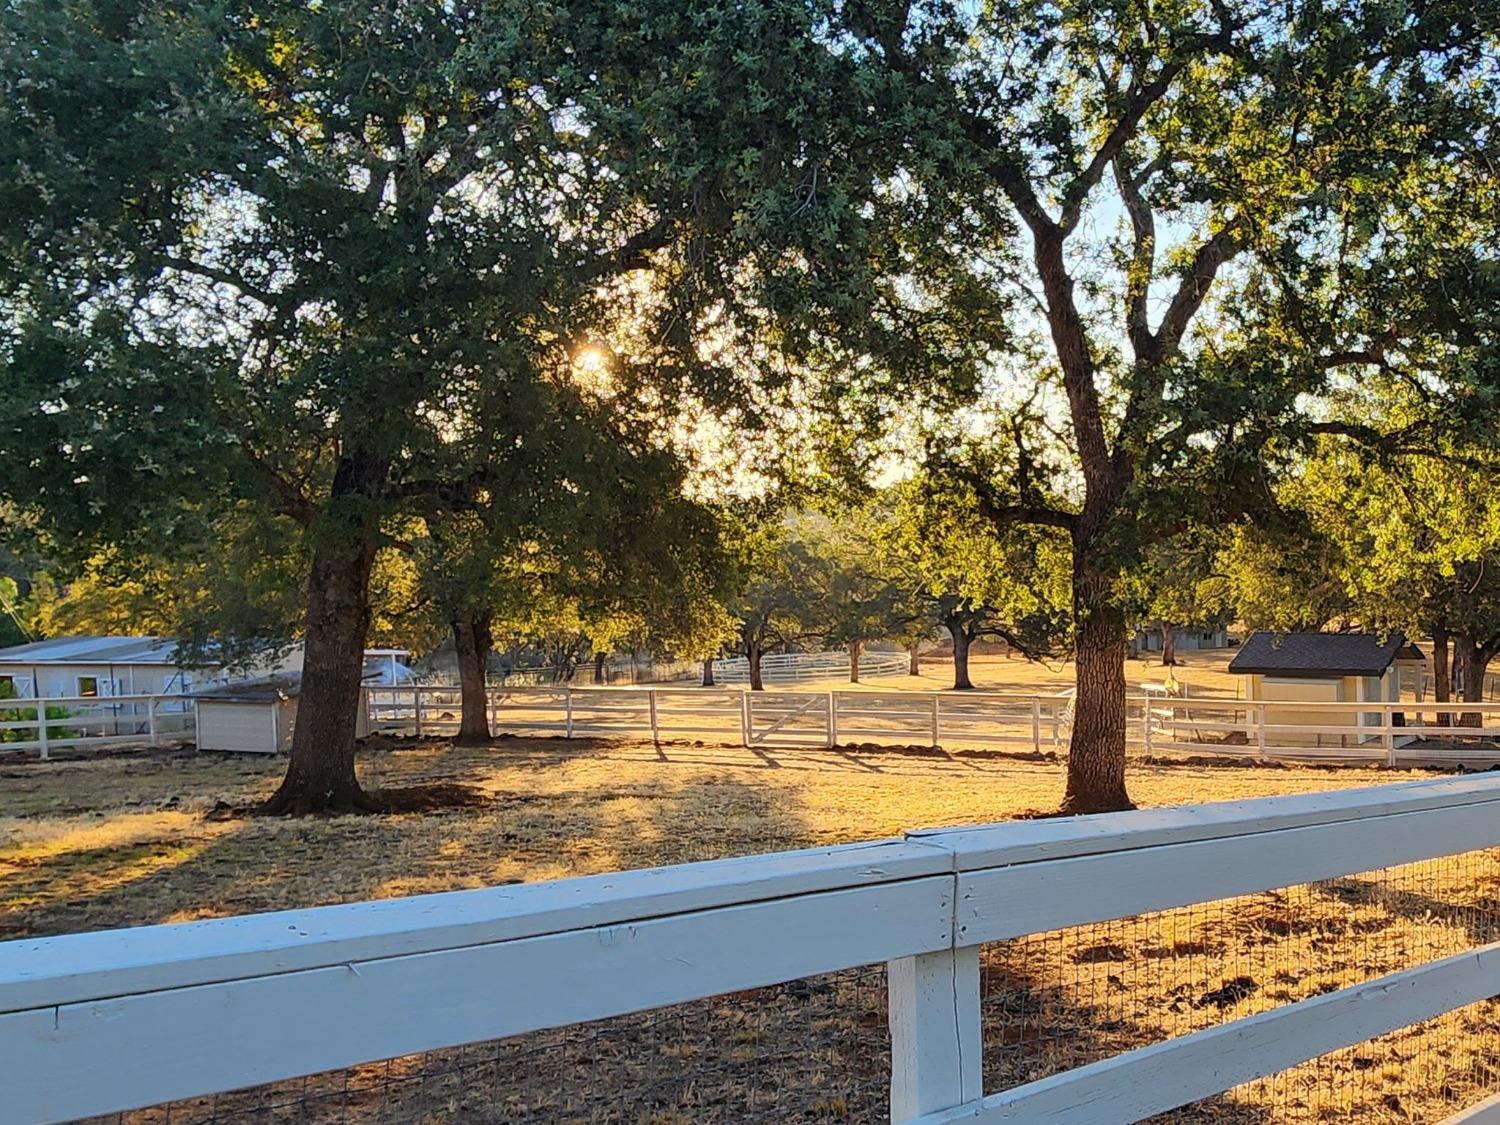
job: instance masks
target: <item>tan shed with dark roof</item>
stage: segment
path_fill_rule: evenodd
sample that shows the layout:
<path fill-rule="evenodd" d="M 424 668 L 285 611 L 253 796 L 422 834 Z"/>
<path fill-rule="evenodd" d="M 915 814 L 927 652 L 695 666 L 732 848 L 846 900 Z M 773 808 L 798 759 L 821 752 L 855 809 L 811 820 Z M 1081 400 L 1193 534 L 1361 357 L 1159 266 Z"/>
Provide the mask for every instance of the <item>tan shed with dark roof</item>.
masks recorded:
<path fill-rule="evenodd" d="M 1319 746 L 1350 746 L 1379 739 L 1379 734 L 1364 734 L 1360 727 L 1383 725 L 1382 713 L 1358 710 L 1358 703 L 1395 703 L 1407 698 L 1420 703 L 1425 692 L 1425 657 L 1398 632 L 1385 636 L 1362 633 L 1276 633 L 1265 631 L 1251 634 L 1229 665 L 1229 671 L 1246 677 L 1245 699 L 1267 702 L 1265 721 L 1277 743 Z M 1326 706 L 1337 703 L 1351 703 L 1348 709 Z M 1397 738 L 1397 746 L 1412 739 Z"/>

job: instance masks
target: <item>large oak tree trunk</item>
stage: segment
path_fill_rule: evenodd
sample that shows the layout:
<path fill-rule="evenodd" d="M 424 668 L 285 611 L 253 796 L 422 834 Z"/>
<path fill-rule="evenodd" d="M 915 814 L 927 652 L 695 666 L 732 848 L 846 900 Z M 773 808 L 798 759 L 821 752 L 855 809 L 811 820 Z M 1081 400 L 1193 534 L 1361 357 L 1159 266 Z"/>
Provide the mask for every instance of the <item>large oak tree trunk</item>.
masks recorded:
<path fill-rule="evenodd" d="M 853 640 L 848 645 L 850 665 L 849 681 L 856 684 L 860 682 L 860 669 L 859 664 L 862 645 L 862 640 Z"/>
<path fill-rule="evenodd" d="M 712 687 L 716 685 L 714 666 L 714 659 L 711 657 L 703 660 L 702 665 L 702 673 L 701 686 L 706 687 Z"/>
<path fill-rule="evenodd" d="M 290 759 L 284 781 L 261 811 L 275 816 L 336 812 L 376 811 L 376 805 L 361 788 L 354 770 L 355 738 L 370 614 L 368 586 L 375 549 L 371 541 L 326 543 L 315 548 L 309 575 L 303 666 Z"/>
<path fill-rule="evenodd" d="M 460 728 L 454 742 L 460 745 L 479 745 L 489 743 L 492 737 L 488 719 L 487 681 L 487 667 L 492 644 L 492 613 L 469 607 L 455 611 L 451 619 L 459 668 L 461 704 Z"/>
<path fill-rule="evenodd" d="M 593 681 L 595 685 L 601 685 L 606 683 L 606 664 L 608 657 L 608 653 L 603 652 L 595 653 L 594 666 Z"/>
<path fill-rule="evenodd" d="M 1176 637 L 1173 625 L 1162 621 L 1159 626 L 1162 637 L 1162 657 L 1161 662 L 1164 666 L 1176 664 Z"/>
<path fill-rule="evenodd" d="M 1062 811 L 1071 814 L 1092 813 L 1134 808 L 1125 787 L 1125 684 L 1126 624 L 1124 614 L 1116 599 L 1113 582 L 1108 573 L 1088 568 L 1085 551 L 1075 546 L 1074 589 L 1076 693 L 1067 767 L 1067 781 Z"/>
<path fill-rule="evenodd" d="M 970 678 L 969 661 L 970 638 L 961 622 L 949 622 L 947 626 L 953 641 L 954 690 L 972 690 L 974 686 Z"/>
<path fill-rule="evenodd" d="M 749 683 L 751 691 L 764 691 L 761 663 L 762 653 L 759 644 L 752 644 L 747 647 L 747 658 L 749 669 Z"/>
<path fill-rule="evenodd" d="M 1463 632 L 1454 637 L 1454 673 L 1457 688 L 1464 702 L 1483 703 L 1485 679 L 1492 652 L 1489 646 L 1480 642 L 1472 633 Z M 1458 725 L 1469 727 L 1485 726 L 1483 713 L 1479 712 L 1462 712 Z"/>
<path fill-rule="evenodd" d="M 914 676 L 920 676 L 920 645 L 914 644 L 908 649 L 909 661 L 909 675 Z"/>
<path fill-rule="evenodd" d="M 1449 632 L 1442 628 L 1434 628 L 1432 632 L 1433 640 L 1433 677 L 1434 700 L 1439 703 L 1448 703 L 1451 699 L 1451 672 L 1449 660 Z M 1452 714 L 1445 712 L 1437 714 L 1437 726 L 1446 726 L 1452 725 Z"/>

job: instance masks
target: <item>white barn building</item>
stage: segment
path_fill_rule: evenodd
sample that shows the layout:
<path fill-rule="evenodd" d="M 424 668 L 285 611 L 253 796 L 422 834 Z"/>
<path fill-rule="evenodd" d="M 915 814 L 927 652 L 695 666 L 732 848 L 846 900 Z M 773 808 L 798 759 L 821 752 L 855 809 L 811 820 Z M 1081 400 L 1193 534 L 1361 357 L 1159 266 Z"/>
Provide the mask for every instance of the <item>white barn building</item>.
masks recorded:
<path fill-rule="evenodd" d="M 191 694 L 206 688 L 300 670 L 303 657 L 299 646 L 281 658 L 236 671 L 214 664 L 179 664 L 176 644 L 172 639 L 150 636 L 76 636 L 51 639 L 0 649 L 0 685 L 10 690 L 0 690 L 0 694 L 21 698 L 98 697 L 147 694 Z"/>

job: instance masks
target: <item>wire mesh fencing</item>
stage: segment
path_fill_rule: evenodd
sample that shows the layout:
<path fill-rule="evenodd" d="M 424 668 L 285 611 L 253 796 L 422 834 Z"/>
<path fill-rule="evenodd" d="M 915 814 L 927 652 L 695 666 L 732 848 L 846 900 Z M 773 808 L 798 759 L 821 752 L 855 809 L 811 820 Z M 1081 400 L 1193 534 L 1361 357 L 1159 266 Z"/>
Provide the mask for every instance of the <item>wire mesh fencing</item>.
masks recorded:
<path fill-rule="evenodd" d="M 995 943 L 983 950 L 981 977 L 986 1093 L 1004 1090 L 1148 1045 L 1425 964 L 1500 939 L 1500 851 L 1476 851 L 1429 861 Z M 1436 1122 L 1500 1089 L 1500 1032 L 1495 1001 L 1486 1001 L 1251 1083 L 1154 1120 L 1257 1122 L 1370 1121 Z"/>
<path fill-rule="evenodd" d="M 494 1123 L 877 1122 L 888 1120 L 890 1045 L 884 968 L 868 966 L 633 1015 L 399 1058 L 237 1092 L 181 1101 L 98 1120 L 127 1125 L 281 1125 L 285 1123 Z M 981 950 L 980 999 L 984 1037 L 985 1093 L 998 1092 L 1140 1048 L 1416 967 L 1500 940 L 1500 850 L 1485 850 L 988 944 Z M 1500 1001 L 1486 1000 L 1344 1049 L 1152 1119 L 1172 1123 L 1438 1122 L 1500 1089 Z"/>
<path fill-rule="evenodd" d="M 382 1125 L 470 1123 L 632 1123 L 670 1125 L 682 1123 L 878 1121 L 887 1119 L 890 1055 L 884 966 L 868 966 L 634 1015 L 398 1058 L 255 1088 L 182 1101 L 91 1120 L 91 1125 Z"/>

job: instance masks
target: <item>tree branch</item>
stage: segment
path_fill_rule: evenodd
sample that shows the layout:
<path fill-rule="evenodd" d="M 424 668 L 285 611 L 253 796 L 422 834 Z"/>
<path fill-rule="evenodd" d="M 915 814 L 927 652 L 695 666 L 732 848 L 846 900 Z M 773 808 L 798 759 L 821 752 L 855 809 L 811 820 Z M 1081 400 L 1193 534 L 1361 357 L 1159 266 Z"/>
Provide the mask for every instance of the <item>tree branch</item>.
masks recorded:
<path fill-rule="evenodd" d="M 1155 343 L 1148 324 L 1148 303 L 1149 291 L 1154 272 L 1155 250 L 1155 231 L 1154 214 L 1139 190 L 1150 172 L 1143 173 L 1139 178 L 1131 173 L 1122 154 L 1114 160 L 1113 167 L 1116 183 L 1132 224 L 1134 240 L 1125 291 L 1127 335 L 1137 359 L 1154 351 Z"/>

